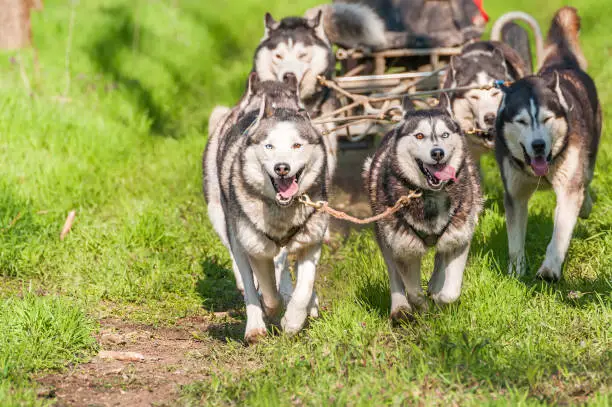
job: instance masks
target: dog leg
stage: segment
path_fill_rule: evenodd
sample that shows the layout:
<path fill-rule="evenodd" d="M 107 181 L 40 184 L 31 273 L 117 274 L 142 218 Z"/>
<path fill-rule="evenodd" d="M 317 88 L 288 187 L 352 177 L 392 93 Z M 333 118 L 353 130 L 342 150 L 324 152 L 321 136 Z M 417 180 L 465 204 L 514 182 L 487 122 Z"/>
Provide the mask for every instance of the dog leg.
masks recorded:
<path fill-rule="evenodd" d="M 408 301 L 413 310 L 419 309 L 423 309 L 427 307 L 427 302 L 421 284 L 421 255 L 404 259 L 394 259 L 396 266 L 395 271 L 401 278 Z"/>
<path fill-rule="evenodd" d="M 572 235 L 584 199 L 584 195 L 583 191 L 568 193 L 565 185 L 554 186 L 553 186 L 557 195 L 557 205 L 555 210 L 554 227 L 552 239 L 548 246 L 545 259 L 542 265 L 538 271 L 536 276 L 549 281 L 558 281 L 561 277 L 562 267 L 570 242 Z"/>
<path fill-rule="evenodd" d="M 248 344 L 256 343 L 260 338 L 266 335 L 266 326 L 263 317 L 263 313 L 257 290 L 255 285 L 251 268 L 248 257 L 244 250 L 232 235 L 231 240 L 231 250 L 241 276 L 241 279 L 244 285 L 244 296 L 247 314 L 247 321 L 245 333 L 245 342 Z"/>
<path fill-rule="evenodd" d="M 528 198 L 515 199 L 507 192 L 504 198 L 504 203 L 506 219 L 509 253 L 508 274 L 519 277 L 525 274 L 526 270 L 525 247 L 524 249 L 525 242 L 528 219 Z"/>
<path fill-rule="evenodd" d="M 319 300 L 317 295 L 315 291 L 313 289 L 313 291 L 310 302 L 308 306 L 308 316 L 312 318 L 318 318 L 319 316 Z"/>
<path fill-rule="evenodd" d="M 279 254 L 275 257 L 274 262 L 276 278 L 276 286 L 283 300 L 283 304 L 286 306 L 289 302 L 292 294 L 293 288 L 292 278 L 290 273 L 289 254 L 286 248 L 282 248 Z"/>
<path fill-rule="evenodd" d="M 403 282 L 399 273 L 397 270 L 397 266 L 388 248 L 385 243 L 379 241 L 379 245 L 381 249 L 388 271 L 390 285 L 391 303 L 390 317 L 392 321 L 398 321 L 410 319 L 413 312 L 412 308 L 407 300 Z"/>
<path fill-rule="evenodd" d="M 312 299 L 316 268 L 318 262 L 321 254 L 321 244 L 308 247 L 298 255 L 297 264 L 297 282 L 292 296 L 284 316 L 280 324 L 288 334 L 295 334 L 301 330 L 306 320 L 308 312 L 308 307 Z"/>
<path fill-rule="evenodd" d="M 593 199 L 591 195 L 591 192 L 590 187 L 586 187 L 584 191 L 584 200 L 582 206 L 580 210 L 579 217 L 583 219 L 588 219 L 592 210 L 593 206 Z"/>
<path fill-rule="evenodd" d="M 276 317 L 280 312 L 282 304 L 282 299 L 278 291 L 275 279 L 274 264 L 273 260 L 269 258 L 249 256 L 249 261 L 253 271 L 259 282 L 259 290 L 261 291 L 265 313 L 270 318 Z"/>
<path fill-rule="evenodd" d="M 435 303 L 440 305 L 453 303 L 460 297 L 463 277 L 468 256 L 470 244 L 468 244 L 449 252 L 440 252 L 436 253 L 435 260 L 434 271 L 428 285 L 428 291 Z"/>

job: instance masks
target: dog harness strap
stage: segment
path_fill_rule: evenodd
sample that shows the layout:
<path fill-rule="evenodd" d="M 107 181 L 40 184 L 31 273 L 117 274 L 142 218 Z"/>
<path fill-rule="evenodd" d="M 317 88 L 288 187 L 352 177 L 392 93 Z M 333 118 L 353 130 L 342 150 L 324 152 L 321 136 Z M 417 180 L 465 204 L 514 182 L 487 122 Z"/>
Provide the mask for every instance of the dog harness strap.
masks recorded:
<path fill-rule="evenodd" d="M 279 239 L 271 236 L 265 232 L 262 232 L 267 238 L 275 243 L 280 247 L 284 247 L 301 231 L 304 226 L 311 218 L 317 211 L 312 211 L 305 220 L 302 225 L 291 228 L 285 236 Z"/>

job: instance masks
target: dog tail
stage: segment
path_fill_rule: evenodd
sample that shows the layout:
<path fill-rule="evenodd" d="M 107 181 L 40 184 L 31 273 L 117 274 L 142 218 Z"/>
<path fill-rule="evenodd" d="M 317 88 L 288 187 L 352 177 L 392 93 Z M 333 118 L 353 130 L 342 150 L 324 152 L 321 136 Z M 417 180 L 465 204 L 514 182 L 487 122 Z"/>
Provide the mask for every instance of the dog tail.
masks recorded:
<path fill-rule="evenodd" d="M 387 41 L 385 24 L 381 17 L 371 8 L 364 4 L 348 3 L 336 3 L 319 6 L 311 9 L 306 12 L 305 17 L 308 18 L 316 17 L 317 13 L 322 12 L 323 23 L 324 31 L 331 43 L 341 46 L 348 49 L 355 48 L 367 48 L 373 50 L 378 50 L 387 48 Z"/>
<path fill-rule="evenodd" d="M 548 33 L 545 51 L 545 57 L 542 69 L 548 68 L 554 65 L 565 68 L 586 70 L 588 65 L 583 53 L 579 42 L 580 22 L 580 18 L 576 9 L 572 7 L 563 7 L 557 11 L 553 19 Z"/>

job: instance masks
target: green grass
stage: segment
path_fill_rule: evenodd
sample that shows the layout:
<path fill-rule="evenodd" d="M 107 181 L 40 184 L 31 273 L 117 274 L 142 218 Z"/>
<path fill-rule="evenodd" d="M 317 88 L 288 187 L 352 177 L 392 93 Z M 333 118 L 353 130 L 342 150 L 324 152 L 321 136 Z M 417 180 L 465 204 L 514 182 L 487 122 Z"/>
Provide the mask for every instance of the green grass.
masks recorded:
<path fill-rule="evenodd" d="M 95 319 L 110 315 L 151 324 L 174 324 L 179 318 L 242 306 L 234 288 L 227 253 L 210 228 L 201 194 L 201 154 L 206 141 L 206 117 L 215 104 L 234 104 L 241 93 L 255 47 L 262 34 L 262 15 L 269 10 L 276 16 L 298 14 L 317 1 L 274 2 L 209 0 L 205 1 L 93 0 L 77 4 L 67 89 L 64 61 L 72 1 L 48 0 L 44 11 L 33 15 L 34 41 L 39 51 L 39 69 L 36 75 L 29 50 L 0 55 L 0 399 L 2 405 L 38 403 L 32 376 L 85 359 L 95 351 Z M 254 371 L 236 370 L 184 387 L 181 402 L 249 405 L 304 404 L 371 405 L 425 402 L 433 404 L 523 404 L 588 402 L 593 405 L 610 405 L 612 278 L 612 176 L 610 172 L 612 142 L 605 130 L 594 182 L 598 200 L 590 220 L 578 222 L 561 283 L 550 286 L 531 278 L 542 259 L 552 230 L 553 193 L 538 193 L 531 205 L 527 246 L 531 275 L 519 281 L 505 275 L 507 255 L 501 184 L 492 160 L 485 162 L 487 205 L 474 240 L 461 302 L 445 309 L 430 311 L 412 325 L 391 329 L 388 320 L 388 285 L 382 260 L 370 232 L 354 233 L 335 250 L 325 250 L 318 283 L 327 311 L 296 339 L 276 336 L 245 352 L 261 366 Z M 607 5 L 597 0 L 574 1 L 583 18 L 582 43 L 604 107 L 606 129 L 612 125 L 612 115 L 605 109 L 612 101 L 612 40 Z M 510 5 L 486 3 L 493 18 L 510 9 L 522 9 L 534 14 L 545 29 L 560 0 L 536 6 L 531 1 L 519 0 Z M 59 241 L 59 232 L 68 211 L 77 210 L 77 219 L 67 240 Z M 16 57 L 24 64 L 34 94 L 30 95 L 22 82 Z M 432 270 L 431 256 L 423 269 Z"/>

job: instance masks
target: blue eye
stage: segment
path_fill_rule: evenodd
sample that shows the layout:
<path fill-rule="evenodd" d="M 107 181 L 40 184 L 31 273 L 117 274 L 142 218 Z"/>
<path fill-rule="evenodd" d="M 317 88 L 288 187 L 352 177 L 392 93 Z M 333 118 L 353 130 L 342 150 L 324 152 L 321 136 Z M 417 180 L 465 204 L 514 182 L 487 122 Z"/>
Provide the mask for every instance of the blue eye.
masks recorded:
<path fill-rule="evenodd" d="M 451 135 L 447 132 L 444 133 L 440 136 L 443 138 L 447 138 Z"/>
<path fill-rule="evenodd" d="M 271 150 L 274 148 L 272 144 L 267 144 L 264 147 L 266 148 L 264 149 Z"/>

